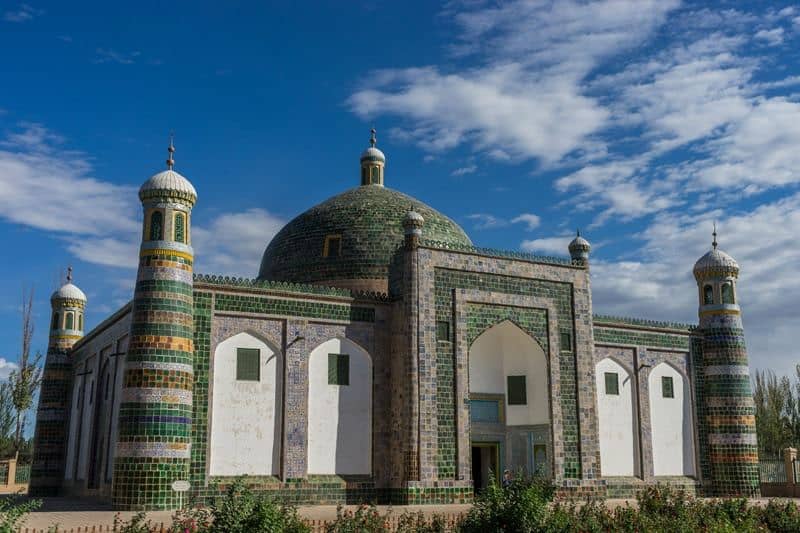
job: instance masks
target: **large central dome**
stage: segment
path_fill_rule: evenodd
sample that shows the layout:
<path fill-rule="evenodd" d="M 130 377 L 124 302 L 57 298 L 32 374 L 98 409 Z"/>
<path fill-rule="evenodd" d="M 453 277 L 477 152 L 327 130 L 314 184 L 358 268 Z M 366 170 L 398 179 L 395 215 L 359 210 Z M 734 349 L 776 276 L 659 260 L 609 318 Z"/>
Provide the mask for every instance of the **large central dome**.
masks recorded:
<path fill-rule="evenodd" d="M 387 292 L 389 267 L 395 253 L 404 241 L 403 217 L 412 208 L 424 217 L 423 237 L 452 244 L 472 245 L 470 239 L 455 222 L 428 206 L 409 196 L 378 184 L 366 184 L 339 194 L 308 210 L 291 221 L 274 237 L 264 253 L 258 279 L 322 284 L 357 289 Z"/>

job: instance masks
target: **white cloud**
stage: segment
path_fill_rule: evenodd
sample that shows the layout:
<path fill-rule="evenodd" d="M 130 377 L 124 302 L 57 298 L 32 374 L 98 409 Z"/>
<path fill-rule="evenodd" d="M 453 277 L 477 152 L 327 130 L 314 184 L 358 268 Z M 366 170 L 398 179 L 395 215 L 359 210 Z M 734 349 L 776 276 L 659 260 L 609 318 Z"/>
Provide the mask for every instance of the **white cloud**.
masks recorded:
<path fill-rule="evenodd" d="M 768 30 L 760 30 L 754 35 L 754 39 L 763 41 L 770 46 L 776 46 L 782 44 L 784 40 L 784 28 L 779 27 Z"/>
<path fill-rule="evenodd" d="M 530 240 L 523 240 L 519 247 L 524 251 L 532 253 L 539 253 L 560 256 L 565 256 L 568 252 L 568 245 L 574 237 L 573 235 L 563 235 L 554 237 L 542 238 Z"/>
<path fill-rule="evenodd" d="M 474 173 L 478 170 L 476 165 L 470 165 L 468 166 L 462 167 L 455 170 L 450 174 L 453 176 L 461 176 Z"/>
<path fill-rule="evenodd" d="M 3 16 L 3 19 L 8 22 L 16 22 L 16 23 L 29 21 L 36 17 L 43 15 L 45 11 L 35 8 L 28 4 L 23 3 L 15 10 L 6 11 Z"/>
<path fill-rule="evenodd" d="M 491 229 L 507 226 L 509 224 L 507 220 L 495 216 L 490 214 L 482 213 L 477 213 L 466 216 L 467 219 L 476 221 L 473 227 L 478 230 Z"/>
<path fill-rule="evenodd" d="M 426 66 L 403 69 L 389 69 L 371 73 L 368 85 L 352 94 L 348 101 L 351 110 L 364 118 L 390 114 L 404 116 L 407 124 L 403 136 L 430 151 L 446 150 L 465 143 L 495 158 L 522 159 L 535 158 L 549 166 L 582 147 L 609 120 L 609 113 L 597 100 L 584 95 L 580 82 L 603 59 L 636 46 L 647 40 L 678 2 L 661 0 L 576 2 L 571 0 L 537 2 L 515 1 L 496 7 L 483 7 L 454 15 L 454 20 L 461 30 L 458 42 L 453 48 L 454 54 L 477 56 L 480 66 L 459 71 L 443 66 Z"/>
<path fill-rule="evenodd" d="M 512 219 L 510 223 L 525 223 L 527 231 L 531 231 L 535 229 L 540 225 L 541 221 L 540 216 L 530 213 L 523 213 Z"/>
<path fill-rule="evenodd" d="M 138 250 L 141 236 L 140 205 L 135 187 L 115 185 L 91 176 L 91 164 L 84 154 L 59 149 L 63 139 L 39 124 L 23 124 L 20 130 L 8 135 L 0 144 L 0 217 L 10 222 L 53 233 L 64 241 L 69 252 L 85 262 L 112 267 L 136 269 L 138 265 Z M 274 234 L 282 227 L 284 221 L 261 209 L 250 209 L 240 213 L 223 213 L 212 219 L 207 227 L 194 225 L 192 233 L 198 268 L 213 273 L 254 277 L 257 272 L 261 255 Z"/>
<path fill-rule="evenodd" d="M 7 380 L 11 372 L 19 368 L 17 364 L 11 361 L 6 360 L 6 358 L 0 356 L 0 381 L 4 381 Z"/>
<path fill-rule="evenodd" d="M 285 224 L 284 220 L 273 215 L 262 209 L 254 208 L 238 213 L 227 213 L 216 217 L 207 228 L 194 226 L 192 232 L 196 258 L 195 272 L 234 275 L 254 278 L 258 272 L 262 254 L 273 237 Z"/>

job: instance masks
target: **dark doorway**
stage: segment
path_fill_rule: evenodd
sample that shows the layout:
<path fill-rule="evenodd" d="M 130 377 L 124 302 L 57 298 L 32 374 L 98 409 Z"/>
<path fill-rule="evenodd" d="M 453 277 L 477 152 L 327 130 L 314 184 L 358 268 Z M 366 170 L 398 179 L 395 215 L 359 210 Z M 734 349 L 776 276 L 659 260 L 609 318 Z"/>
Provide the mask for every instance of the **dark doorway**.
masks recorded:
<path fill-rule="evenodd" d="M 493 477 L 495 481 L 499 481 L 499 447 L 497 443 L 473 443 L 471 450 L 472 460 L 472 476 L 475 493 L 480 492 L 488 486 Z"/>

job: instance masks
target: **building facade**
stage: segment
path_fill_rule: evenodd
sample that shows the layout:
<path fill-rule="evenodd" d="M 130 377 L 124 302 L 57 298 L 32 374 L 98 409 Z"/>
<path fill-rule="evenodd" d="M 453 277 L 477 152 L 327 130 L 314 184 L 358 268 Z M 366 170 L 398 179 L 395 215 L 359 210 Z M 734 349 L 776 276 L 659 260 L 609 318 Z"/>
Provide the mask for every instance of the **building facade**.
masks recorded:
<path fill-rule="evenodd" d="M 360 160 L 360 184 L 306 211 L 287 224 L 267 245 L 257 279 L 194 274 L 190 215 L 198 196 L 191 182 L 173 170 L 172 146 L 167 170 L 154 175 L 139 189 L 144 215 L 137 282 L 132 301 L 83 336 L 82 313 L 88 302 L 71 281 L 54 294 L 51 334 L 36 428 L 31 494 L 102 495 L 120 509 L 172 509 L 188 497 L 172 489 L 174 481 L 189 481 L 189 498 L 207 499 L 241 476 L 247 485 L 296 503 L 463 503 L 505 469 L 550 477 L 564 495 L 626 496 L 651 483 L 669 483 L 701 494 L 755 496 L 759 492 L 754 411 L 736 286 L 739 265 L 716 246 L 696 263 L 700 320 L 697 326 L 593 314 L 588 241 L 578 235 L 568 248 L 569 257 L 546 257 L 476 247 L 457 223 L 417 200 L 385 186 L 386 157 L 375 145 L 374 133 Z"/>

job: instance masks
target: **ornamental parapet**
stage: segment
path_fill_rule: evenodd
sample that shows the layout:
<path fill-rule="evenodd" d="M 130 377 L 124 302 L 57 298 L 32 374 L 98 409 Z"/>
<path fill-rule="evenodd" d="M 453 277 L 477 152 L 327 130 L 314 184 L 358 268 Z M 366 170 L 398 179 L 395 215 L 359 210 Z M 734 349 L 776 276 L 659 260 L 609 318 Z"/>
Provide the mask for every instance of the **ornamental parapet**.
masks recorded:
<path fill-rule="evenodd" d="M 541 256 L 524 252 L 478 247 L 458 243 L 454 243 L 425 239 L 420 239 L 420 247 L 461 252 L 490 257 L 518 260 L 537 263 L 586 268 L 584 263 L 574 261 L 570 258 L 554 256 Z"/>

